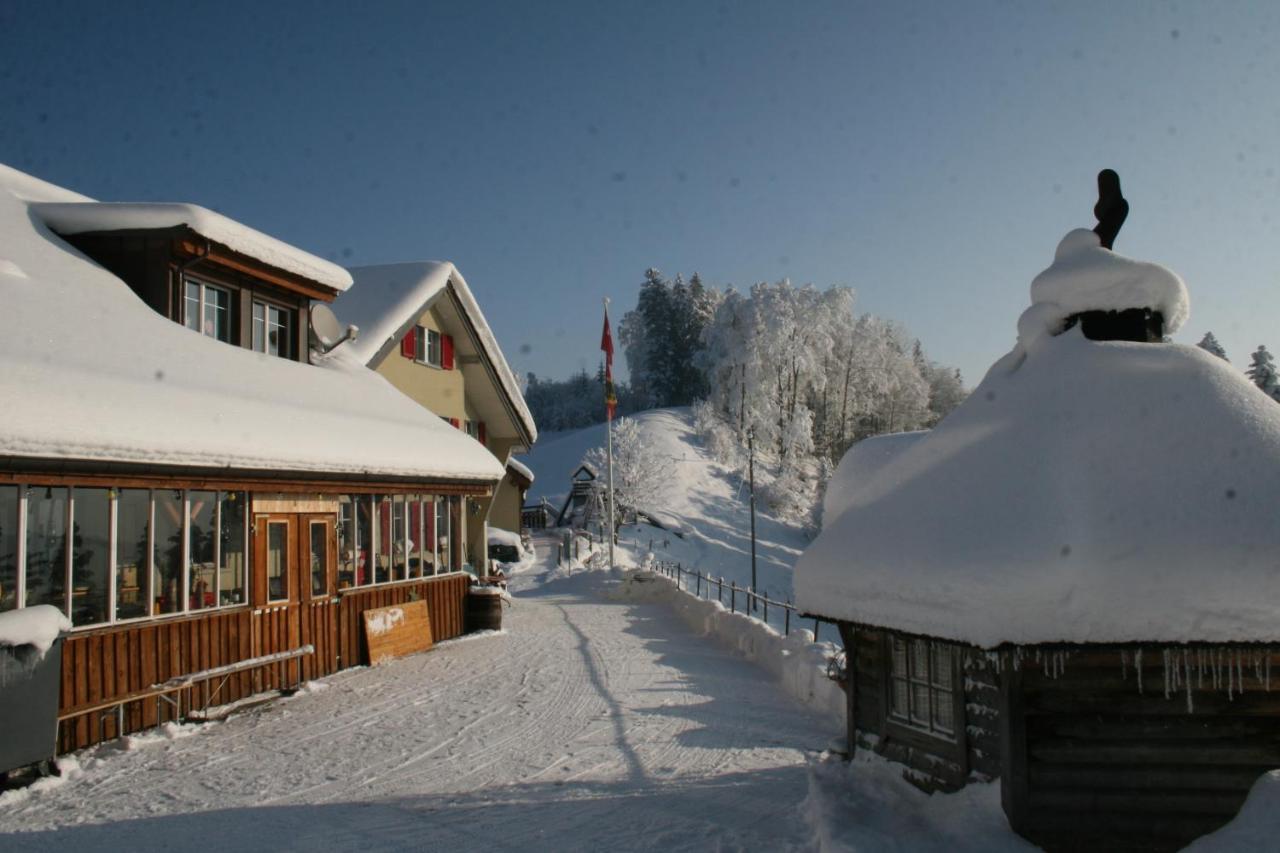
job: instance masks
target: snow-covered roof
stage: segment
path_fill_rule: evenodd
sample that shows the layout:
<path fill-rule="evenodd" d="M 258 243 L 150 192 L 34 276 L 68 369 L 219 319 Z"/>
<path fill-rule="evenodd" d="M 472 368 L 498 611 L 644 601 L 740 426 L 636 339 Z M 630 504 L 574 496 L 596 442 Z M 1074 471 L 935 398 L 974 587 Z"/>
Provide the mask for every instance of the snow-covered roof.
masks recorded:
<path fill-rule="evenodd" d="M 530 442 L 536 440 L 537 428 L 521 393 L 519 383 L 510 368 L 481 310 L 464 278 L 452 263 L 444 261 L 423 261 L 350 268 L 356 285 L 335 303 L 334 309 L 343 322 L 353 323 L 360 327 L 359 340 L 347 345 L 353 354 L 372 367 L 396 349 L 400 341 L 421 315 L 446 292 L 451 281 L 458 301 L 479 338 L 479 343 Z"/>
<path fill-rule="evenodd" d="M 77 195 L 0 165 L 0 313 L 7 326 L 0 338 L 0 399 L 9 402 L 0 423 L 0 456 L 343 475 L 497 482 L 505 469 L 481 444 L 432 415 L 340 348 L 312 365 L 261 354 L 207 338 L 155 313 L 120 280 L 70 247 L 28 211 L 32 203 L 76 200 Z"/>
<path fill-rule="evenodd" d="M 532 470 L 515 458 L 510 456 L 507 461 L 507 467 L 520 475 L 524 478 L 531 484 L 534 482 L 535 478 Z"/>
<path fill-rule="evenodd" d="M 32 211 L 55 232 L 65 235 L 111 231 L 165 229 L 184 226 L 212 241 L 277 269 L 297 275 L 339 291 L 345 291 L 352 283 L 351 275 L 344 268 L 198 205 L 183 203 L 108 203 L 84 201 L 36 203 L 31 205 Z"/>
<path fill-rule="evenodd" d="M 798 606 L 827 616 L 992 647 L 1005 643 L 1160 641 L 1280 641 L 1280 526 L 1274 522 L 1280 499 L 1280 407 L 1224 361 L 1194 346 L 1087 340 L 1078 326 L 1059 334 L 1023 334 L 1015 350 L 997 362 L 967 400 L 928 434 L 870 440 L 854 447 L 841 462 L 829 489 L 824 530 L 795 565 Z M 1130 299 L 1115 300 L 1100 284 L 1120 266 L 1103 257 L 1064 269 L 1062 247 L 1051 276 L 1059 293 L 1100 294 L 1074 302 L 1072 310 L 1138 308 Z M 1147 278 L 1171 281 L 1151 265 Z M 1084 242 L 1077 232 L 1063 242 Z"/>

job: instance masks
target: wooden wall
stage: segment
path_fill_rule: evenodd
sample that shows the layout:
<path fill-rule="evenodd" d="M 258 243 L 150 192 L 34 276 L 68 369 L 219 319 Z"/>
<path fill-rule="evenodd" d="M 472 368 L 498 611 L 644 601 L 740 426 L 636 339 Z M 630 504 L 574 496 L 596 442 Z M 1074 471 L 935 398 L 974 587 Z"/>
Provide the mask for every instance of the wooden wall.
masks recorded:
<path fill-rule="evenodd" d="M 928 737 L 912 738 L 896 734 L 885 725 L 884 684 L 887 665 L 884 647 L 886 632 L 840 623 L 848 662 L 848 723 L 851 748 L 867 748 L 909 768 L 904 777 L 926 791 L 955 791 L 974 779 L 994 779 L 1001 774 L 998 695 L 998 677 L 992 665 L 979 653 L 962 652 L 966 659 L 962 667 L 964 712 L 959 723 L 963 730 L 956 744 L 944 749 L 931 748 Z"/>
<path fill-rule="evenodd" d="M 464 631 L 465 605 L 471 577 L 465 574 L 455 573 L 434 578 L 401 582 L 388 585 L 344 590 L 341 594 L 339 614 L 339 667 L 344 668 L 368 663 L 368 652 L 365 643 L 362 614 L 365 610 L 423 599 L 427 602 L 432 628 L 433 641 L 438 642 L 461 635 Z"/>
<path fill-rule="evenodd" d="M 1132 649 L 1125 668 L 1120 648 L 1072 652 L 1059 675 L 1046 674 L 1044 662 L 1026 661 L 1019 670 L 1005 670 L 1002 687 L 1010 710 L 1006 739 L 1005 809 L 1015 830 L 1049 850 L 1175 850 L 1233 818 L 1259 775 L 1280 765 L 1280 684 L 1273 693 L 1255 670 L 1254 655 L 1263 656 L 1261 649 L 1243 650 L 1244 693 L 1234 686 L 1229 698 L 1221 666 L 1216 689 L 1212 670 L 1200 674 L 1197 649 L 1188 653 L 1192 668 L 1191 710 L 1184 682 L 1166 698 L 1163 648 L 1144 649 L 1141 692 Z M 1173 650 L 1180 663 L 1183 650 Z"/>
<path fill-rule="evenodd" d="M 301 659 L 303 679 L 315 678 L 367 661 L 360 615 L 365 609 L 420 599 L 427 600 L 436 642 L 462 634 L 469 577 L 457 574 L 344 592 L 337 597 L 263 608 L 244 607 L 73 633 L 64 643 L 60 713 L 148 688 L 170 678 L 312 644 L 316 652 Z M 171 708 L 152 699 L 128 704 L 122 731 L 117 731 L 115 718 L 110 713 L 100 732 L 97 714 L 81 716 L 62 725 L 58 752 L 70 751 L 173 719 Z M 297 681 L 297 660 L 232 675 L 216 695 L 211 695 L 218 681 L 198 683 L 183 691 L 183 709 L 223 704 L 264 691 L 289 687 Z"/>

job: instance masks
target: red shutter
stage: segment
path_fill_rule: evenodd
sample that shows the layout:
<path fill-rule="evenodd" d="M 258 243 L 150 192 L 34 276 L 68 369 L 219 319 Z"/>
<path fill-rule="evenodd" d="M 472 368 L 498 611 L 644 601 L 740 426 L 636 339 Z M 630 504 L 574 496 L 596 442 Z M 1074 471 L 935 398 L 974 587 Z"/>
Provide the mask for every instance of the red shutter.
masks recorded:
<path fill-rule="evenodd" d="M 478 440 L 482 445 L 486 444 L 486 428 L 484 422 L 478 422 L 477 428 L 478 430 Z"/>
<path fill-rule="evenodd" d="M 454 342 L 452 336 L 448 335 L 441 335 L 442 361 L 442 368 L 446 370 L 450 370 L 454 369 Z"/>
<path fill-rule="evenodd" d="M 417 331 L 416 327 L 409 330 L 401 342 L 401 352 L 402 356 L 412 359 L 416 356 L 416 335 Z"/>
<path fill-rule="evenodd" d="M 460 429 L 461 425 L 459 418 L 450 418 L 449 421 L 452 426 L 456 429 Z"/>

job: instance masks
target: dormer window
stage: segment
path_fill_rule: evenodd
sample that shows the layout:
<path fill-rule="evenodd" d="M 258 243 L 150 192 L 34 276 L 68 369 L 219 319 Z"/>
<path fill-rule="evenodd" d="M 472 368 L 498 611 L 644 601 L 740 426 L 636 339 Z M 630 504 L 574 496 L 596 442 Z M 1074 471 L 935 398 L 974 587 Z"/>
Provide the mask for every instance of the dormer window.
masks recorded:
<path fill-rule="evenodd" d="M 223 342 L 231 342 L 232 298 L 230 291 L 195 279 L 187 278 L 184 283 L 185 292 L 184 303 L 184 322 L 186 327 Z"/>
<path fill-rule="evenodd" d="M 293 312 L 285 308 L 261 301 L 255 300 L 253 304 L 252 320 L 253 324 L 252 339 L 252 349 L 258 352 L 286 358 L 293 358 Z"/>

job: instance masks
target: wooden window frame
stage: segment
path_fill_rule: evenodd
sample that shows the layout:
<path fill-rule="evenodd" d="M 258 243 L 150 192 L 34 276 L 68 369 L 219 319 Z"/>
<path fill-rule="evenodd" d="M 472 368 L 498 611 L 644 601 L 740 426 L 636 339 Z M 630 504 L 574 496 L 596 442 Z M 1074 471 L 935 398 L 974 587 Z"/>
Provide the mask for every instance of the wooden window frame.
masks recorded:
<path fill-rule="evenodd" d="M 967 774 L 967 721 L 965 715 L 964 676 L 959 647 L 955 644 L 914 635 L 884 631 L 881 640 L 881 731 L 886 737 L 957 762 Z M 943 645 L 951 651 L 952 706 L 955 731 L 952 736 L 925 729 L 893 714 L 893 642 L 895 638 L 908 644 L 919 640 L 929 644 L 930 690 L 931 702 L 936 688 L 932 685 L 933 645 Z"/>

